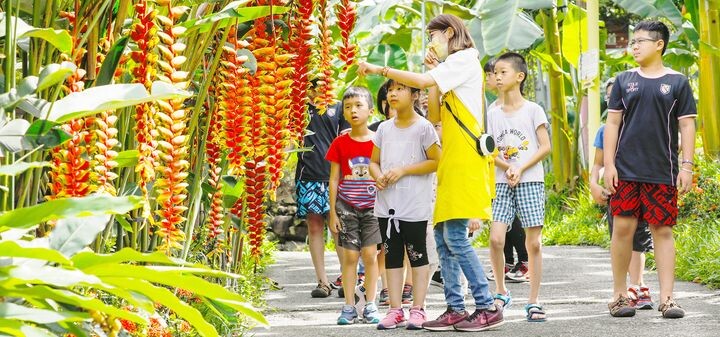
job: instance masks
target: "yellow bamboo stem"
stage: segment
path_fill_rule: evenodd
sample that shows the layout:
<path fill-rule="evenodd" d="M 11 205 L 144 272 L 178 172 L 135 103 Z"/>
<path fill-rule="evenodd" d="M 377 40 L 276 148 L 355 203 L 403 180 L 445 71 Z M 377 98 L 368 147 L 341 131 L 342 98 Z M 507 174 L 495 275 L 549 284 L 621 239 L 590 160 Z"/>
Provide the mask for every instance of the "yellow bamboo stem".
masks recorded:
<path fill-rule="evenodd" d="M 701 130 L 704 152 L 708 157 L 720 158 L 720 79 L 717 75 L 720 71 L 720 56 L 714 53 L 706 46 L 701 46 L 700 51 L 699 74 L 700 81 L 699 114 L 702 125 Z M 720 0 L 699 0 L 700 36 L 701 41 L 716 48 L 720 47 Z"/>

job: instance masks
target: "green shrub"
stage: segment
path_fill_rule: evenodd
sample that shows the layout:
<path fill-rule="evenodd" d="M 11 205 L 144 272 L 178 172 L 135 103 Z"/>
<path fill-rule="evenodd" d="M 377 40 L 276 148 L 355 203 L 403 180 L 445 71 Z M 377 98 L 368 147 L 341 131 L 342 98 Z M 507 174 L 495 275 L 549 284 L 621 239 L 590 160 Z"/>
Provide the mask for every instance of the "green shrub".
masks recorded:
<path fill-rule="evenodd" d="M 720 210 L 718 206 L 720 199 L 720 160 L 706 160 L 699 156 L 695 176 L 696 185 L 693 190 L 680 198 L 680 211 L 677 225 L 674 230 L 676 239 L 677 263 L 676 272 L 679 278 L 695 282 L 702 283 L 714 288 L 720 288 L 720 235 Z"/>
<path fill-rule="evenodd" d="M 546 221 L 543 230 L 543 244 L 548 245 L 593 245 L 607 247 L 609 243 L 609 236 L 605 208 L 596 204 L 590 195 L 589 190 L 585 185 L 580 185 L 569 195 L 550 192 L 546 208 Z"/>

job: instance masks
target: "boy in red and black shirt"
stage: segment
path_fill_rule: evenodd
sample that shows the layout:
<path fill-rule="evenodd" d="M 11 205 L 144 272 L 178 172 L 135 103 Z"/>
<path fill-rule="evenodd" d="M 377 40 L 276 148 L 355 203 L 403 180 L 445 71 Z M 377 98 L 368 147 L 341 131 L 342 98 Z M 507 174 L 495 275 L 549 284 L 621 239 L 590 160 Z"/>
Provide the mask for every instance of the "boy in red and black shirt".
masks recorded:
<path fill-rule="evenodd" d="M 614 282 L 613 302 L 608 305 L 611 315 L 617 317 L 629 317 L 635 315 L 635 308 L 626 295 L 626 278 L 632 250 L 632 239 L 639 219 L 647 220 L 651 230 L 660 285 L 660 310 L 664 318 L 682 318 L 685 312 L 673 299 L 675 252 L 672 228 L 676 223 L 678 211 L 677 194 L 688 192 L 692 185 L 696 106 L 688 80 L 685 76 L 664 66 L 661 60 L 669 39 L 669 30 L 663 23 L 656 21 L 644 21 L 635 26 L 633 38 L 630 42 L 633 56 L 640 67 L 619 74 L 610 96 L 604 142 L 605 183 L 612 194 L 610 205 L 614 219 L 614 229 L 611 242 L 611 259 Z M 678 130 L 680 133 L 683 159 L 678 161 Z"/>
<path fill-rule="evenodd" d="M 373 110 L 372 96 L 366 87 L 348 87 L 343 96 L 343 113 L 351 128 L 350 132 L 339 136 L 332 142 L 325 157 L 330 163 L 329 196 L 330 209 L 328 222 L 331 231 L 338 234 L 338 243 L 341 247 L 341 264 L 345 303 L 337 322 L 340 325 L 357 323 L 361 314 L 365 323 L 378 324 L 381 318 L 375 302 L 378 275 L 377 258 L 377 247 L 382 241 L 378 221 L 374 214 L 375 195 L 376 187 L 369 170 L 373 146 L 372 140 L 374 133 L 368 129 L 367 121 Z M 365 265 L 365 285 L 355 288 L 357 264 L 361 256 Z M 360 301 L 356 303 L 356 295 Z"/>

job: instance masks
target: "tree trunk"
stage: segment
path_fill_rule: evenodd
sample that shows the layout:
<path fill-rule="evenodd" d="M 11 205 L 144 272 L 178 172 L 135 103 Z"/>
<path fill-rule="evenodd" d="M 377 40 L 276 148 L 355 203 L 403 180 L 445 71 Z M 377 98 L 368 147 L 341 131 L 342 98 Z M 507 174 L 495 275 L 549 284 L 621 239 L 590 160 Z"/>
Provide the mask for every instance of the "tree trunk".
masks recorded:
<path fill-rule="evenodd" d="M 557 71 L 552 67 L 548 67 L 551 104 L 549 111 L 551 123 L 551 132 L 552 150 L 551 155 L 552 169 L 555 179 L 554 183 L 556 188 L 561 189 L 567 186 L 571 182 L 572 176 L 572 159 L 571 142 L 569 136 L 573 133 L 568 123 L 565 92 L 565 86 L 563 74 Z M 560 33 L 558 27 L 558 23 L 557 8 L 542 11 L 544 34 L 548 52 L 552 57 L 555 63 L 559 65 L 563 64 L 560 39 Z"/>
<path fill-rule="evenodd" d="M 699 73 L 700 81 L 699 115 L 702 125 L 701 132 L 703 139 L 704 151 L 706 155 L 715 159 L 720 158 L 720 79 L 717 75 L 720 71 L 720 57 L 705 46 L 701 46 L 700 51 Z M 701 41 L 716 48 L 720 47 L 720 0 L 699 0 L 700 36 Z"/>

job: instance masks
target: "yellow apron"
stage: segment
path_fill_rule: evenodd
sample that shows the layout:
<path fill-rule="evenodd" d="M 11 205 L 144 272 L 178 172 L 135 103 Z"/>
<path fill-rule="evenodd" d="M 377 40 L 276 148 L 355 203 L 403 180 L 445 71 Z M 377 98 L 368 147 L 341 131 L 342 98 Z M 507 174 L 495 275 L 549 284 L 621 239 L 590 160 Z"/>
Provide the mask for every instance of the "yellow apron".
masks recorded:
<path fill-rule="evenodd" d="M 495 176 L 494 161 L 497 151 L 489 156 L 482 156 L 475 150 L 475 142 L 459 125 L 447 108 L 446 103 L 450 106 L 453 112 L 475 136 L 481 135 L 484 130 L 482 121 L 477 121 L 471 113 L 454 93 L 450 91 L 444 95 L 440 113 L 442 122 L 442 154 L 439 162 L 437 174 L 438 181 L 436 202 L 434 213 L 434 224 L 454 219 L 469 219 L 476 218 L 488 220 L 492 218 L 491 200 L 495 195 Z"/>

